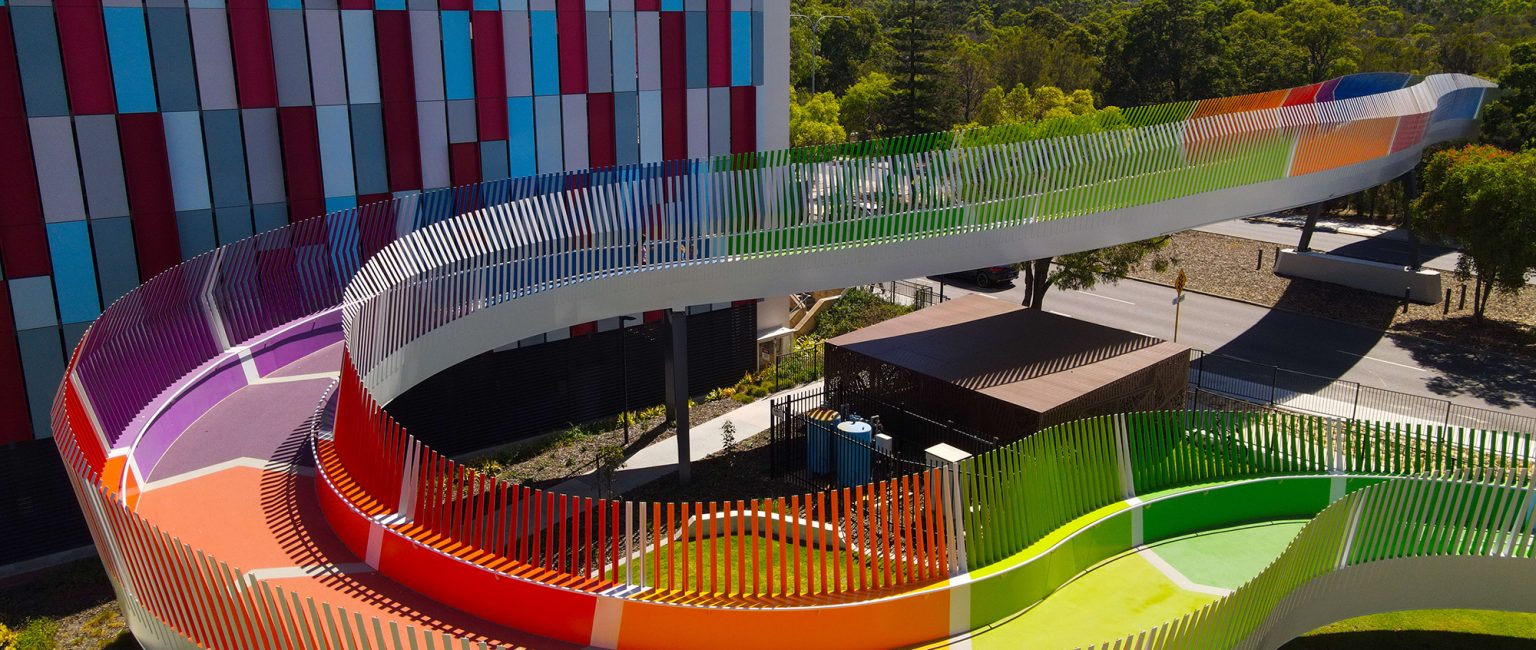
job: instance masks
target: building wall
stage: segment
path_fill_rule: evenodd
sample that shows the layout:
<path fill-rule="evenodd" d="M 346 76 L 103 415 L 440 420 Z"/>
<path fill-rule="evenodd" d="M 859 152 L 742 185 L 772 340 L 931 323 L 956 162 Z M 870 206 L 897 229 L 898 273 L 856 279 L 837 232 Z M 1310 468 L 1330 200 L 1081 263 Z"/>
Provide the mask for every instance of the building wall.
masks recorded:
<path fill-rule="evenodd" d="M 788 7 L 778 0 L 128 0 L 0 0 L 0 214 L 0 442 L 48 436 L 48 408 L 68 354 L 91 320 L 122 293 L 170 266 L 221 245 L 288 223 L 402 193 L 540 173 L 787 147 Z"/>

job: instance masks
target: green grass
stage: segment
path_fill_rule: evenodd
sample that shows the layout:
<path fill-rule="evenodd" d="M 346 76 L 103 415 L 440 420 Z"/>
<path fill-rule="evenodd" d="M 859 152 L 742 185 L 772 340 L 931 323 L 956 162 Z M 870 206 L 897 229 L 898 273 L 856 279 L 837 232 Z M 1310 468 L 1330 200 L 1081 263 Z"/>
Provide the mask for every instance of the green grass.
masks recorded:
<path fill-rule="evenodd" d="M 1320 628 L 1284 646 L 1285 650 L 1380 649 L 1392 648 L 1437 649 L 1466 648 L 1493 649 L 1536 649 L 1536 614 L 1472 610 L 1414 610 L 1373 615 L 1349 619 Z"/>

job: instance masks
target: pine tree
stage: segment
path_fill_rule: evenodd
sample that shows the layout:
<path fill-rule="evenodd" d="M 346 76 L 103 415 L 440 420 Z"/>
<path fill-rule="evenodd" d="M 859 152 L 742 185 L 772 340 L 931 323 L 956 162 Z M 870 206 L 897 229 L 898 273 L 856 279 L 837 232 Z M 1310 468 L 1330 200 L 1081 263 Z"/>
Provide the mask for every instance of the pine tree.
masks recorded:
<path fill-rule="evenodd" d="M 935 131 L 947 126 L 941 118 L 942 96 L 941 89 L 941 54 L 951 28 L 951 21 L 945 17 L 939 0 L 897 0 L 893 7 L 891 40 L 896 54 L 893 72 L 896 109 L 892 126 L 896 135 L 907 135 Z"/>

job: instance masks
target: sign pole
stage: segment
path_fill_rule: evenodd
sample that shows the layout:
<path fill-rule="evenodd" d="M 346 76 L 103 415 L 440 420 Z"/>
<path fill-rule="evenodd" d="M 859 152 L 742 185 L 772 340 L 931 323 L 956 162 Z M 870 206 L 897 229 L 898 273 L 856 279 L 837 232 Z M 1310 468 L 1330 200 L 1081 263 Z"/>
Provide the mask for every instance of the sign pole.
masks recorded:
<path fill-rule="evenodd" d="M 1184 291 L 1187 281 L 1186 275 L 1182 267 L 1179 271 L 1174 283 L 1177 294 L 1173 301 L 1175 306 L 1175 319 L 1173 331 L 1173 342 L 1177 342 Z"/>

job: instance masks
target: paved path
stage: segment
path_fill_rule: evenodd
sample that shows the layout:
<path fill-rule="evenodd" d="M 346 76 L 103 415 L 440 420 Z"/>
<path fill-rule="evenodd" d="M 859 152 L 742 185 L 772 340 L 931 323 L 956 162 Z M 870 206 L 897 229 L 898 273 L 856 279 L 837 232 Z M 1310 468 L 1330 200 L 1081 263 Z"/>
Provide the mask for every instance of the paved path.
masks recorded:
<path fill-rule="evenodd" d="M 723 449 L 724 424 L 729 421 L 735 426 L 737 442 L 766 431 L 771 425 L 771 400 L 787 394 L 820 389 L 823 382 L 817 381 L 796 388 L 780 392 L 753 402 L 728 413 L 691 428 L 689 444 L 690 460 L 698 461 Z M 614 476 L 614 489 L 621 494 L 674 472 L 678 461 L 678 444 L 675 438 L 667 438 L 656 442 L 632 455 Z M 552 489 L 557 492 L 582 496 L 597 496 L 595 473 L 589 472 L 556 485 Z"/>

